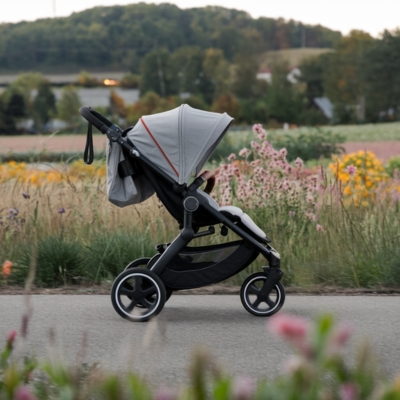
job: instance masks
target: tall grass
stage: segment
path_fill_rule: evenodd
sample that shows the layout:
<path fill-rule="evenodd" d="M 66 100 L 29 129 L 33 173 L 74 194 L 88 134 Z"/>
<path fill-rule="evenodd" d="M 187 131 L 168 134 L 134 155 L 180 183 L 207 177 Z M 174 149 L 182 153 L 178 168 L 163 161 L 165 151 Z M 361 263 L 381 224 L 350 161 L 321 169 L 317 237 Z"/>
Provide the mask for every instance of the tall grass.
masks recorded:
<path fill-rule="evenodd" d="M 221 204 L 235 204 L 248 213 L 273 241 L 273 246 L 281 253 L 285 284 L 297 286 L 317 285 L 355 287 L 400 286 L 400 223 L 399 196 L 390 197 L 385 186 L 371 187 L 377 192 L 358 204 L 344 194 L 343 183 L 336 177 L 328 169 L 328 175 L 317 169 L 306 169 L 300 159 L 290 165 L 286 160 L 284 150 L 276 152 L 264 139 L 263 133 L 259 143 L 252 141 L 253 150 L 244 151 L 241 159 L 220 167 L 216 195 Z M 156 252 L 154 246 L 159 243 L 169 243 L 179 232 L 177 223 L 155 197 L 141 204 L 120 209 L 107 202 L 105 178 L 94 173 L 88 178 L 88 171 L 80 170 L 75 178 L 64 171 L 59 180 L 48 183 L 28 181 L 17 175 L 0 184 L 0 264 L 9 259 L 13 264 L 12 274 L 8 276 L 0 275 L 0 283 L 23 283 L 33 256 L 37 259 L 36 286 L 56 286 L 64 284 L 100 282 L 115 277 L 132 260 L 142 257 L 152 257 Z M 246 275 L 267 263 L 260 256 L 248 269 L 232 279 L 231 283 L 240 284 Z M 231 233 L 225 238 L 218 235 L 197 239 L 192 245 L 216 243 L 237 238 Z M 252 162 L 249 157 L 252 151 Z"/>

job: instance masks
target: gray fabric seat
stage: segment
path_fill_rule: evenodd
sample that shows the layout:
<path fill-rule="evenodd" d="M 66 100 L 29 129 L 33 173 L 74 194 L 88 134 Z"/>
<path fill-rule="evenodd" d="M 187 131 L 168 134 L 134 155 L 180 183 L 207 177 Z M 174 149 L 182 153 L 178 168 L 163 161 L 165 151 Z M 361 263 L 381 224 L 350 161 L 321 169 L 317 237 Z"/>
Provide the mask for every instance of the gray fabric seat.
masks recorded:
<path fill-rule="evenodd" d="M 210 206 L 217 210 L 221 212 L 228 213 L 232 216 L 238 217 L 243 224 L 245 226 L 251 231 L 258 237 L 264 239 L 268 239 L 264 231 L 260 229 L 252 219 L 238 207 L 234 206 L 224 206 L 220 207 L 216 201 L 209 195 L 202 190 L 198 190 L 197 193 L 206 198 Z"/>

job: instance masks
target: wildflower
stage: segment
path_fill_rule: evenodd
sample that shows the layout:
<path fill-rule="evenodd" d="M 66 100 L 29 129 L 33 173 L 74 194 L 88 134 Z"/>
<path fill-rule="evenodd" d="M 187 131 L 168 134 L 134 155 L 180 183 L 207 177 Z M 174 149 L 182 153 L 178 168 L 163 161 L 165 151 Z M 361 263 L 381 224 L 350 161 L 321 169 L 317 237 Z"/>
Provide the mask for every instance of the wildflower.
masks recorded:
<path fill-rule="evenodd" d="M 324 232 L 324 230 L 322 226 L 318 224 L 316 226 L 316 230 L 319 232 Z"/>
<path fill-rule="evenodd" d="M 243 148 L 243 149 L 239 151 L 239 155 L 240 157 L 244 157 L 248 156 L 251 152 L 249 149 L 245 148 Z"/>
<path fill-rule="evenodd" d="M 18 215 L 19 211 L 17 208 L 11 208 L 13 209 L 9 209 L 9 214 L 10 216 L 14 216 Z"/>
<path fill-rule="evenodd" d="M 25 199 L 30 199 L 30 197 L 29 193 L 25 192 L 23 192 L 22 195 Z"/>
<path fill-rule="evenodd" d="M 287 150 L 286 148 L 282 148 L 279 152 L 279 156 L 282 157 L 282 158 L 287 156 Z"/>
<path fill-rule="evenodd" d="M 14 397 L 15 400 L 34 400 L 38 399 L 33 395 L 29 387 L 27 386 L 22 386 L 17 389 L 17 390 Z"/>
<path fill-rule="evenodd" d="M 10 260 L 6 260 L 3 264 L 2 269 L 2 274 L 6 279 L 11 273 L 13 264 Z"/>
<path fill-rule="evenodd" d="M 346 171 L 350 176 L 355 175 L 357 171 L 357 167 L 354 166 L 354 165 L 350 165 L 346 167 Z"/>
<path fill-rule="evenodd" d="M 58 213 L 61 214 L 65 213 L 66 210 L 63 208 L 58 208 Z"/>
<path fill-rule="evenodd" d="M 353 383 L 347 383 L 343 385 L 342 385 L 340 389 L 341 400 L 356 400 L 358 397 L 357 392 L 357 388 L 355 384 Z"/>
<path fill-rule="evenodd" d="M 251 147 L 256 150 L 259 150 L 260 148 L 260 144 L 258 142 L 254 141 L 251 142 Z"/>
<path fill-rule="evenodd" d="M 304 163 L 302 159 L 298 158 L 297 158 L 294 163 L 297 168 L 299 169 L 303 167 L 304 167 Z"/>
<path fill-rule="evenodd" d="M 339 349 L 344 346 L 350 337 L 353 330 L 352 326 L 348 325 L 342 325 L 336 330 L 332 336 L 331 341 L 331 343 L 334 349 Z"/>
<path fill-rule="evenodd" d="M 154 398 L 156 399 L 154 400 L 174 400 L 178 398 L 177 391 L 168 387 L 162 386 L 157 391 Z"/>
<path fill-rule="evenodd" d="M 262 133 L 263 131 L 262 125 L 260 124 L 254 124 L 252 128 L 252 130 L 256 133 Z"/>
<path fill-rule="evenodd" d="M 308 322 L 304 319 L 299 317 L 294 316 L 285 314 L 279 314 L 272 317 L 271 318 L 268 323 L 269 330 L 274 334 L 290 341 L 303 340 L 309 328 Z"/>
<path fill-rule="evenodd" d="M 231 153 L 227 158 L 228 161 L 232 161 L 236 159 L 236 155 L 233 153 Z"/>
<path fill-rule="evenodd" d="M 289 213 L 288 213 L 290 218 L 294 218 L 294 217 L 296 214 L 296 212 L 294 211 L 289 211 Z"/>
<path fill-rule="evenodd" d="M 247 400 L 253 398 L 256 388 L 255 382 L 254 379 L 246 377 L 238 377 L 237 379 L 236 377 L 233 387 L 233 399 L 238 400 Z"/>
<path fill-rule="evenodd" d="M 7 337 L 7 345 L 6 343 L 7 348 L 11 350 L 13 348 L 13 344 L 17 335 L 17 332 L 14 330 L 10 332 Z"/>

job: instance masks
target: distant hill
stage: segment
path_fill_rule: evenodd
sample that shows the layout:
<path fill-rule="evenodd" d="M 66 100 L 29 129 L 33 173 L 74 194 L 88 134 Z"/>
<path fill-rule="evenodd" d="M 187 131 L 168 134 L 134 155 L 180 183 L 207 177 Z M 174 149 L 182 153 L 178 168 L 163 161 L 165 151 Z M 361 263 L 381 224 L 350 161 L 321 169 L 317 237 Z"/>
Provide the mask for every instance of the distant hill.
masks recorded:
<path fill-rule="evenodd" d="M 324 53 L 333 51 L 332 49 L 326 48 L 298 48 L 296 49 L 289 49 L 277 50 L 269 51 L 260 56 L 260 60 L 261 64 L 261 68 L 269 67 L 278 62 L 286 62 L 290 66 L 298 66 L 306 59 L 318 56 Z"/>
<path fill-rule="evenodd" d="M 261 54 L 267 51 L 301 47 L 302 35 L 306 32 L 307 45 L 316 48 L 332 48 L 335 42 L 341 37 L 340 33 L 321 26 L 304 26 L 299 22 L 280 19 L 264 18 L 253 19 L 246 12 L 218 7 L 210 7 L 187 9 L 181 9 L 174 5 L 164 4 L 159 5 L 140 3 L 125 6 L 97 7 L 73 14 L 65 18 L 43 19 L 32 22 L 22 22 L 14 24 L 0 24 L 0 72 L 12 72 L 32 70 L 57 73 L 74 72 L 84 69 L 92 71 L 105 70 L 116 70 L 137 72 L 144 54 L 158 47 L 162 47 L 172 52 L 183 46 L 197 46 L 203 49 L 212 47 L 222 49 L 226 58 L 231 61 L 237 53 L 246 52 Z"/>

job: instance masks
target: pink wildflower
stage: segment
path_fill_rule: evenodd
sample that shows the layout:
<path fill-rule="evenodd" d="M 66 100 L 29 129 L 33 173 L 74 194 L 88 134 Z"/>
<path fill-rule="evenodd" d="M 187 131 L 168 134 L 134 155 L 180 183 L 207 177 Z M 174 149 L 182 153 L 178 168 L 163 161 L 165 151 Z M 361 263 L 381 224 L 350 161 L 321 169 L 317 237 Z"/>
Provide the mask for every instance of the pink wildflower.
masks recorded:
<path fill-rule="evenodd" d="M 266 133 L 267 132 L 263 131 L 257 134 L 257 138 L 260 140 L 264 140 L 266 137 Z"/>
<path fill-rule="evenodd" d="M 287 150 L 286 148 L 282 148 L 279 152 L 279 156 L 284 157 L 288 156 L 287 155 Z"/>
<path fill-rule="evenodd" d="M 324 230 L 322 226 L 318 224 L 316 226 L 316 230 L 319 232 L 324 232 Z"/>
<path fill-rule="evenodd" d="M 246 148 L 243 148 L 243 149 L 239 151 L 239 155 L 240 157 L 244 157 L 248 156 L 251 152 L 252 151 Z"/>
<path fill-rule="evenodd" d="M 232 161 L 236 159 L 236 155 L 233 153 L 231 153 L 227 158 L 227 160 L 231 162 Z"/>
<path fill-rule="evenodd" d="M 290 218 L 294 218 L 294 217 L 296 214 L 296 212 L 294 211 L 289 211 L 289 213 L 288 213 Z"/>
<path fill-rule="evenodd" d="M 350 337 L 352 333 L 353 329 L 352 326 L 348 325 L 341 325 L 333 334 L 331 339 L 331 343 L 334 348 L 334 350 L 339 349 L 344 346 Z"/>
<path fill-rule="evenodd" d="M 251 147 L 256 150 L 259 150 L 260 148 L 260 144 L 258 142 L 254 141 L 251 142 Z"/>
<path fill-rule="evenodd" d="M 233 398 L 236 400 L 248 400 L 252 398 L 253 398 L 256 389 L 256 385 L 254 379 L 246 377 L 238 377 L 240 378 L 236 378 L 233 387 Z"/>
<path fill-rule="evenodd" d="M 355 175 L 357 171 L 357 167 L 354 166 L 354 165 L 350 165 L 346 167 L 346 171 L 350 176 Z"/>
<path fill-rule="evenodd" d="M 29 387 L 27 386 L 22 386 L 18 388 L 14 396 L 14 399 L 17 400 L 34 400 L 38 399 L 33 395 Z"/>
<path fill-rule="evenodd" d="M 263 131 L 262 125 L 260 124 L 254 124 L 252 128 L 252 130 L 256 133 L 262 133 Z"/>
<path fill-rule="evenodd" d="M 305 319 L 298 317 L 290 315 L 284 314 L 279 314 L 272 317 L 271 318 L 268 323 L 269 330 L 274 334 L 283 338 L 290 341 L 303 340 L 309 328 L 308 323 Z"/>
<path fill-rule="evenodd" d="M 304 163 L 302 159 L 298 158 L 297 158 L 294 163 L 297 168 L 299 169 L 303 167 L 304 167 Z"/>
<path fill-rule="evenodd" d="M 157 391 L 154 398 L 156 399 L 154 400 L 174 400 L 178 398 L 178 395 L 177 391 L 168 387 L 162 386 Z"/>
<path fill-rule="evenodd" d="M 355 400 L 358 398 L 357 393 L 357 388 L 355 384 L 353 383 L 347 383 L 343 385 L 342 385 L 340 389 L 340 395 L 341 400 Z"/>
<path fill-rule="evenodd" d="M 6 343 L 7 348 L 12 349 L 13 347 L 14 342 L 17 335 L 17 332 L 14 330 L 13 330 L 8 334 L 7 339 L 7 345 Z"/>

